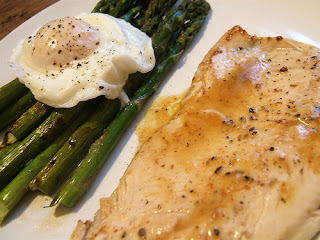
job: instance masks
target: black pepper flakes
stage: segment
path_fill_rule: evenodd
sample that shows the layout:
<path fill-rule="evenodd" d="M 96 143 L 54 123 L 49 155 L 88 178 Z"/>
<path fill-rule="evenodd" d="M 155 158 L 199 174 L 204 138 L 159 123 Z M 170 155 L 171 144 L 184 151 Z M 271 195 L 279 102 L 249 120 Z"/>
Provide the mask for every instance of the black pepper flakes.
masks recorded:
<path fill-rule="evenodd" d="M 283 203 L 286 203 L 286 199 L 282 197 L 281 200 Z"/>
<path fill-rule="evenodd" d="M 246 175 L 245 177 L 244 175 L 244 179 L 247 181 L 250 181 L 252 179 L 250 177 Z"/>
<path fill-rule="evenodd" d="M 280 69 L 281 72 L 284 72 L 288 71 L 288 68 L 285 66 Z"/>
<path fill-rule="evenodd" d="M 249 112 L 252 113 L 256 113 L 255 109 L 251 108 L 249 108 Z"/>
<path fill-rule="evenodd" d="M 218 228 L 214 228 L 214 234 L 217 236 L 221 235 L 220 234 L 220 232 Z"/>
<path fill-rule="evenodd" d="M 313 66 L 309 69 L 315 69 L 317 65 L 317 63 L 313 64 Z"/>
<path fill-rule="evenodd" d="M 255 128 L 252 132 L 252 135 L 254 135 L 258 133 L 258 132 Z"/>
<path fill-rule="evenodd" d="M 146 238 L 146 230 L 144 228 L 140 228 L 138 232 L 139 237 Z"/>
<path fill-rule="evenodd" d="M 220 166 L 219 167 L 218 166 L 214 172 L 216 174 L 224 167 Z"/>

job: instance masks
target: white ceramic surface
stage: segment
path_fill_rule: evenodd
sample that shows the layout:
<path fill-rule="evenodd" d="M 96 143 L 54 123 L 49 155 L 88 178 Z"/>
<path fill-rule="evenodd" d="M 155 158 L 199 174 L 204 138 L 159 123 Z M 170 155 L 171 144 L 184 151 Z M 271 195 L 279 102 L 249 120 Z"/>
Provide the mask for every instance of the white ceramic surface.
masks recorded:
<path fill-rule="evenodd" d="M 199 64 L 206 53 L 226 31 L 235 25 L 241 25 L 249 34 L 261 36 L 281 36 L 290 38 L 320 47 L 320 36 L 318 24 L 319 20 L 320 0 L 208 0 L 212 8 L 205 25 L 199 35 L 163 84 L 158 93 L 154 96 L 180 93 L 188 87 Z M 134 131 L 137 122 L 143 117 L 143 111 L 126 132 L 106 163 L 99 176 L 88 193 L 74 209 L 68 209 L 63 207 L 53 208 L 45 208 L 50 202 L 50 198 L 37 194 L 29 194 L 21 203 L 5 220 L 0 229 L 0 239 L 4 240 L 13 239 L 36 239 L 59 240 L 68 239 L 79 219 L 85 220 L 91 219 L 99 206 L 99 198 L 110 195 L 117 185 L 119 180 L 136 151 L 137 141 Z M 82 12 L 90 12 L 98 0 L 62 0 L 33 17 L 16 29 L 0 42 L 1 59 L 0 59 L 1 85 L 13 79 L 14 75 L 9 66 L 9 59 L 13 48 L 21 39 L 28 36 L 36 27 L 56 18 L 76 15 Z"/>

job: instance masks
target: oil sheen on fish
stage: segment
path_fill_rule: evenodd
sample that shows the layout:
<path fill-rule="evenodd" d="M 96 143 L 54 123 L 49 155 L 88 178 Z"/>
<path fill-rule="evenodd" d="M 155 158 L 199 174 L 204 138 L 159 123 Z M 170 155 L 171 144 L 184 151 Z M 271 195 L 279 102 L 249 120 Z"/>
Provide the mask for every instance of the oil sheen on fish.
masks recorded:
<path fill-rule="evenodd" d="M 132 161 L 111 197 L 102 199 L 100 209 L 97 213 L 93 222 L 79 223 L 72 236 L 73 239 L 193 239 L 251 239 L 258 240 L 311 239 L 320 228 L 320 137 L 319 133 L 320 99 L 320 51 L 315 47 L 280 37 L 263 37 L 251 36 L 239 26 L 235 26 L 225 34 L 207 54 L 199 66 L 189 91 L 178 113 L 170 123 L 162 126 L 145 142 Z"/>

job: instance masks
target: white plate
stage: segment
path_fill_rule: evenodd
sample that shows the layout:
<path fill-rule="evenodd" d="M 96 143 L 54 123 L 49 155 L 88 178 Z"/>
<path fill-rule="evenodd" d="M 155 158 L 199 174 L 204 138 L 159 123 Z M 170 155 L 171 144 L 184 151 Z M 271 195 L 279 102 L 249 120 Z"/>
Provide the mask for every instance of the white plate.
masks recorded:
<path fill-rule="evenodd" d="M 195 41 L 177 65 L 174 72 L 169 76 L 156 96 L 179 93 L 189 86 L 198 65 L 206 53 L 224 33 L 234 25 L 241 25 L 249 34 L 261 36 L 284 36 L 320 47 L 320 35 L 318 25 L 318 17 L 320 6 L 319 0 L 228 0 L 209 0 L 212 10 L 209 15 L 207 23 Z M 101 197 L 109 196 L 116 187 L 119 179 L 122 175 L 135 152 L 137 144 L 134 128 L 139 118 L 138 118 L 124 135 L 120 143 L 110 157 L 98 178 L 88 193 L 74 209 L 66 209 L 62 207 L 54 208 L 43 208 L 51 202 L 49 198 L 36 194 L 30 194 L 21 202 L 20 206 L 6 218 L 0 230 L 0 239 L 21 239 L 32 240 L 36 239 L 59 240 L 68 239 L 79 219 L 85 220 L 91 219 L 99 206 L 99 201 Z M 0 85 L 13 79 L 14 75 L 9 66 L 9 59 L 13 48 L 21 39 L 28 36 L 37 27 L 55 18 L 77 15 L 82 12 L 90 12 L 98 0 L 62 0 L 28 20 L 0 42 L 0 70 L 1 74 Z"/>

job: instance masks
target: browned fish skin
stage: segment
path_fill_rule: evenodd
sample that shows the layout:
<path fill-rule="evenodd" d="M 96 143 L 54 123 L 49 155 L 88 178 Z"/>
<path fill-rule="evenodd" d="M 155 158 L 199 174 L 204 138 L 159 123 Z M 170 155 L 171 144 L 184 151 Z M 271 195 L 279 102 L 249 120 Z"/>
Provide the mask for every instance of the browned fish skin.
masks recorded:
<path fill-rule="evenodd" d="M 320 98 L 318 93 L 320 89 L 320 53 L 318 48 L 279 37 L 273 38 L 261 38 L 249 35 L 240 26 L 235 26 L 224 35 L 220 40 L 208 53 L 196 72 L 191 88 L 177 116 L 168 124 L 161 127 L 142 147 L 131 163 L 112 196 L 101 200 L 101 208 L 88 231 L 81 221 L 74 233 L 73 239 L 262 239 L 310 239 L 320 228 L 319 208 L 320 204 L 320 137 L 319 132 Z"/>

